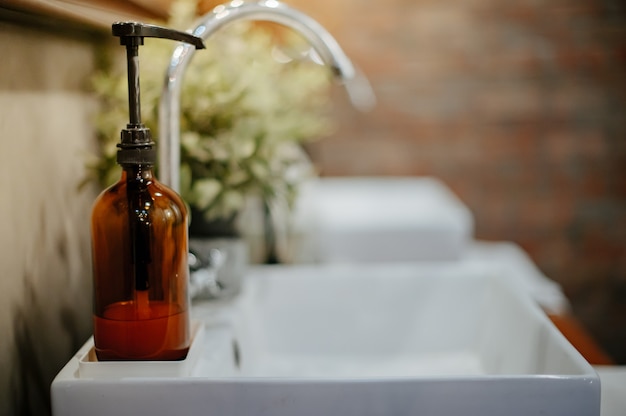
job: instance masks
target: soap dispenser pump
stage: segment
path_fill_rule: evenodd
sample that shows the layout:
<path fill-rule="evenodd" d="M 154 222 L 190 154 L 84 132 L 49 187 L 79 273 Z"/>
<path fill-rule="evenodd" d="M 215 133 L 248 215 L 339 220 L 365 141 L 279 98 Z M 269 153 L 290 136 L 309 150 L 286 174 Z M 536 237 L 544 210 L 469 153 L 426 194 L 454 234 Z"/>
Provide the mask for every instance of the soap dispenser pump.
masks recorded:
<path fill-rule="evenodd" d="M 180 196 L 157 180 L 153 171 L 156 155 L 150 131 L 141 121 L 138 50 L 146 37 L 166 38 L 190 43 L 199 48 L 205 48 L 201 39 L 186 33 L 156 26 L 133 22 L 121 22 L 112 25 L 112 34 L 120 38 L 120 44 L 126 46 L 128 65 L 129 123 L 121 132 L 117 161 L 122 166 L 122 173 L 119 181 L 101 193 L 94 204 L 91 221 L 94 292 L 94 344 L 98 360 L 179 360 L 185 358 L 190 344 L 188 281 L 188 225 L 186 208 Z"/>

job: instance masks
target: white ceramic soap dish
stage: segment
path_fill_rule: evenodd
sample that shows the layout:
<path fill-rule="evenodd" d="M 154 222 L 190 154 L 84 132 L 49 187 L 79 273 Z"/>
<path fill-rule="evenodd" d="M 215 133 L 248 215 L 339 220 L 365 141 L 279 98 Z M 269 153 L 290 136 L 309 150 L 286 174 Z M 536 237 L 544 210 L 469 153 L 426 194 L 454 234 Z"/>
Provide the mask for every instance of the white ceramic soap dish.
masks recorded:
<path fill-rule="evenodd" d="M 101 379 L 106 378 L 110 379 L 156 377 L 182 377 L 189 376 L 192 372 L 202 352 L 202 348 L 205 330 L 204 325 L 194 321 L 191 326 L 191 343 L 189 351 L 185 359 L 176 361 L 98 361 L 95 352 L 92 338 L 85 345 L 89 348 L 83 348 L 78 354 L 78 376 L 83 379 Z"/>

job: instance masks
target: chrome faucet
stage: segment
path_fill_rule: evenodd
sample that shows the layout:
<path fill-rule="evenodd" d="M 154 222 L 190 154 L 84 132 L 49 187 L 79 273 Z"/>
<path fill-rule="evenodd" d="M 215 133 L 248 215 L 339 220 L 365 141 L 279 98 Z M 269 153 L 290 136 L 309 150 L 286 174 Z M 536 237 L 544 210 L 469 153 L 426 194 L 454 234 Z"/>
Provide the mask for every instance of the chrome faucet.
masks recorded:
<path fill-rule="evenodd" d="M 329 65 L 333 72 L 345 85 L 351 101 L 355 107 L 361 110 L 371 109 L 375 102 L 374 94 L 366 78 L 357 71 L 336 41 L 323 26 L 305 14 L 275 0 L 263 0 L 256 2 L 247 2 L 235 0 L 230 3 L 218 6 L 200 19 L 199 23 L 190 33 L 205 40 L 216 31 L 229 23 L 240 20 L 261 20 L 275 22 L 286 26 L 301 34 L 312 46 L 325 64 Z M 180 99 L 183 76 L 195 52 L 195 47 L 180 43 L 174 51 L 168 68 L 159 106 L 159 177 L 162 182 L 180 193 Z"/>
<path fill-rule="evenodd" d="M 324 63 L 330 67 L 333 73 L 345 86 L 351 101 L 356 108 L 365 111 L 371 109 L 375 103 L 374 94 L 366 78 L 357 71 L 336 41 L 320 24 L 308 16 L 276 0 L 263 0 L 256 2 L 247 2 L 235 0 L 230 3 L 218 6 L 200 18 L 199 23 L 190 32 L 204 41 L 222 27 L 232 22 L 242 20 L 263 20 L 281 24 L 299 33 L 308 41 Z M 195 48 L 182 43 L 173 52 L 168 68 L 159 106 L 159 177 L 162 182 L 180 193 L 180 105 L 183 76 L 195 52 Z M 220 250 L 211 250 L 205 258 L 190 250 L 190 295 L 212 298 L 222 298 L 228 291 L 226 277 L 222 283 L 220 276 L 226 257 Z"/>

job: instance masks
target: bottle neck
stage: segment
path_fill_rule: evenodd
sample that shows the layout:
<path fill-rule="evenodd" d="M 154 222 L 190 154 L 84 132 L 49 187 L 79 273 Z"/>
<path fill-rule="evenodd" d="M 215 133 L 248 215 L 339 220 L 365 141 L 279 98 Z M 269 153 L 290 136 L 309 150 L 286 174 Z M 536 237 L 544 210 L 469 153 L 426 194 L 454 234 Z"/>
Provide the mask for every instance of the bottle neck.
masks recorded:
<path fill-rule="evenodd" d="M 129 164 L 127 165 L 122 165 L 122 181 L 128 181 L 132 180 L 141 182 L 146 184 L 153 181 L 155 179 L 153 165 L 149 164 Z"/>

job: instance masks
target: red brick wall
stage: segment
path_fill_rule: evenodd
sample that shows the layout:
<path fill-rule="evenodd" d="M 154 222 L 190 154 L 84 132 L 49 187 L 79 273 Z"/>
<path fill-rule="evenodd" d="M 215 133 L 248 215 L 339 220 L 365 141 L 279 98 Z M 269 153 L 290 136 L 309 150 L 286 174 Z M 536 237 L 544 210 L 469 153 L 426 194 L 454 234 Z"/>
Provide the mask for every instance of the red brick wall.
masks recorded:
<path fill-rule="evenodd" d="M 338 129 L 334 135 L 310 146 L 310 152 L 322 175 L 433 175 L 445 181 L 473 211 L 477 223 L 476 238 L 513 241 L 522 245 L 546 274 L 562 284 L 573 305 L 575 313 L 617 360 L 626 364 L 626 3 L 619 1 L 541 0 L 448 0 L 322 1 L 286 0 L 317 19 L 334 34 L 347 53 L 369 77 L 379 101 L 376 110 L 364 115 L 352 109 L 340 87 L 334 92 Z"/>

